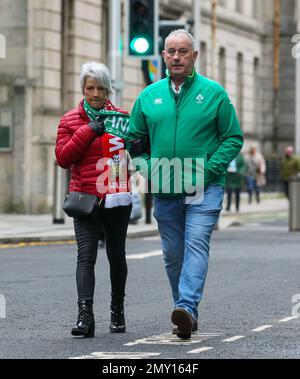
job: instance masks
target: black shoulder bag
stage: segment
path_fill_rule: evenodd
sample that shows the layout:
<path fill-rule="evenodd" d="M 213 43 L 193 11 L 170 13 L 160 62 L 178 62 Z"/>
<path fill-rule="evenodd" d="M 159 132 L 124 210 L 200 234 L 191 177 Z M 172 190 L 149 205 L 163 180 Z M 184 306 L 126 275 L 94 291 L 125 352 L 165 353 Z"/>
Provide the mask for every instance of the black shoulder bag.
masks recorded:
<path fill-rule="evenodd" d="M 80 192 L 70 192 L 66 197 L 64 202 L 63 209 L 69 217 L 78 218 L 84 218 L 93 215 L 102 203 L 102 199 L 100 199 L 95 195 L 88 194 Z"/>

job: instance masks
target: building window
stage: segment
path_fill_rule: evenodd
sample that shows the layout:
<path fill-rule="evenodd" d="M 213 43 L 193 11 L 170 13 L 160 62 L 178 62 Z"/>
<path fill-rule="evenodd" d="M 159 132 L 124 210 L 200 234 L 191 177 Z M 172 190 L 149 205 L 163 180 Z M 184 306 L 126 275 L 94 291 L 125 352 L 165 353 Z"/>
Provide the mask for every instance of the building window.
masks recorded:
<path fill-rule="evenodd" d="M 1 83 L 0 86 L 0 151 L 7 151 L 11 150 L 12 142 L 11 129 L 12 131 L 12 114 L 11 110 L 9 106 L 10 98 L 10 86 L 5 83 Z"/>
<path fill-rule="evenodd" d="M 106 64 L 108 64 L 108 60 L 109 34 L 108 32 L 109 28 L 109 7 L 108 0 L 103 0 L 102 4 L 102 8 L 101 29 L 102 36 L 101 41 L 101 61 Z M 121 15 L 125 14 L 124 13 L 124 5 L 122 2 L 121 7 Z"/>
<path fill-rule="evenodd" d="M 11 150 L 11 129 L 12 121 L 11 112 L 9 111 L 0 110 L 0 151 L 6 151 Z"/>
<path fill-rule="evenodd" d="M 61 102 L 63 109 L 63 111 L 67 111 L 70 107 L 70 77 L 70 56 L 72 28 L 72 21 L 74 21 L 74 0 L 63 0 L 62 2 L 61 31 L 62 29 L 61 38 L 61 94 Z"/>
<path fill-rule="evenodd" d="M 219 51 L 219 81 L 222 86 L 225 87 L 226 83 L 226 57 L 225 48 L 221 47 Z"/>
<path fill-rule="evenodd" d="M 200 60 L 200 64 L 201 74 L 205 76 L 207 75 L 207 46 L 205 42 L 201 42 Z"/>
<path fill-rule="evenodd" d="M 260 75 L 259 77 L 260 63 L 259 58 L 255 57 L 253 65 L 254 65 L 254 86 L 253 91 L 254 99 L 253 103 L 255 119 L 254 118 L 256 132 L 259 132 L 259 128 L 260 124 L 259 122 L 260 108 L 259 89 L 259 85 Z"/>
<path fill-rule="evenodd" d="M 240 13 L 243 13 L 244 8 L 243 5 L 243 1 L 245 0 L 236 0 L 236 11 Z"/>
<path fill-rule="evenodd" d="M 260 0 L 253 0 L 253 16 L 257 21 L 261 20 L 262 8 L 261 10 L 262 1 Z"/>
<path fill-rule="evenodd" d="M 244 67 L 243 69 L 244 62 L 243 55 L 242 53 L 238 53 L 237 58 L 237 111 L 239 118 L 241 126 L 243 125 L 243 109 L 244 89 L 244 84 L 243 75 Z"/>

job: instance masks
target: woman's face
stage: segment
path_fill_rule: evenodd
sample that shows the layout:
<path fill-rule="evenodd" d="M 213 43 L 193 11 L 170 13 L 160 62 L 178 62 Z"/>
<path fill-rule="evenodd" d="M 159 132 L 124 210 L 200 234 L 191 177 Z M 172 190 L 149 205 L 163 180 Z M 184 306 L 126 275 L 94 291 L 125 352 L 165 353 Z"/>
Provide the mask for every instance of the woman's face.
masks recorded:
<path fill-rule="evenodd" d="M 102 108 L 103 108 L 105 101 L 107 97 L 107 89 L 100 83 L 95 79 L 90 77 L 87 77 L 83 91 L 83 93 L 87 101 L 91 107 L 98 110 Z"/>

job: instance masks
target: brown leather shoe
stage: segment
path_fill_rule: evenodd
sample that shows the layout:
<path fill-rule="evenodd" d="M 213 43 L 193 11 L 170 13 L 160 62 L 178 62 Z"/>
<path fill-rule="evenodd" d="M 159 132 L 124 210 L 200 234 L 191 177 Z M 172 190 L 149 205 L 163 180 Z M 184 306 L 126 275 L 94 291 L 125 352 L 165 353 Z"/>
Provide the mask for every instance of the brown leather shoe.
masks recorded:
<path fill-rule="evenodd" d="M 178 337 L 182 339 L 189 339 L 191 336 L 194 320 L 190 313 L 185 310 L 186 309 L 180 308 L 175 308 L 172 313 L 171 318 L 172 323 L 178 327 L 177 337 Z"/>
<path fill-rule="evenodd" d="M 192 329 L 192 333 L 194 333 L 198 331 L 198 323 L 199 322 L 195 321 L 193 323 Z M 172 334 L 178 334 L 178 328 L 176 325 L 172 330 Z"/>

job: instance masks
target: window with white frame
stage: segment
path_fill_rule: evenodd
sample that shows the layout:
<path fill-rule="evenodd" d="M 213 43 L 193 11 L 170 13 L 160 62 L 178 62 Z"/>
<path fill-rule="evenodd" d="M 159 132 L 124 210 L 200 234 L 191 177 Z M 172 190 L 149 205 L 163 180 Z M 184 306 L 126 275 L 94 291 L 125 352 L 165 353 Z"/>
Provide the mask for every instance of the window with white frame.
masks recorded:
<path fill-rule="evenodd" d="M 207 75 L 207 44 L 205 42 L 201 42 L 200 62 L 200 64 L 201 74 L 205 76 Z"/>

